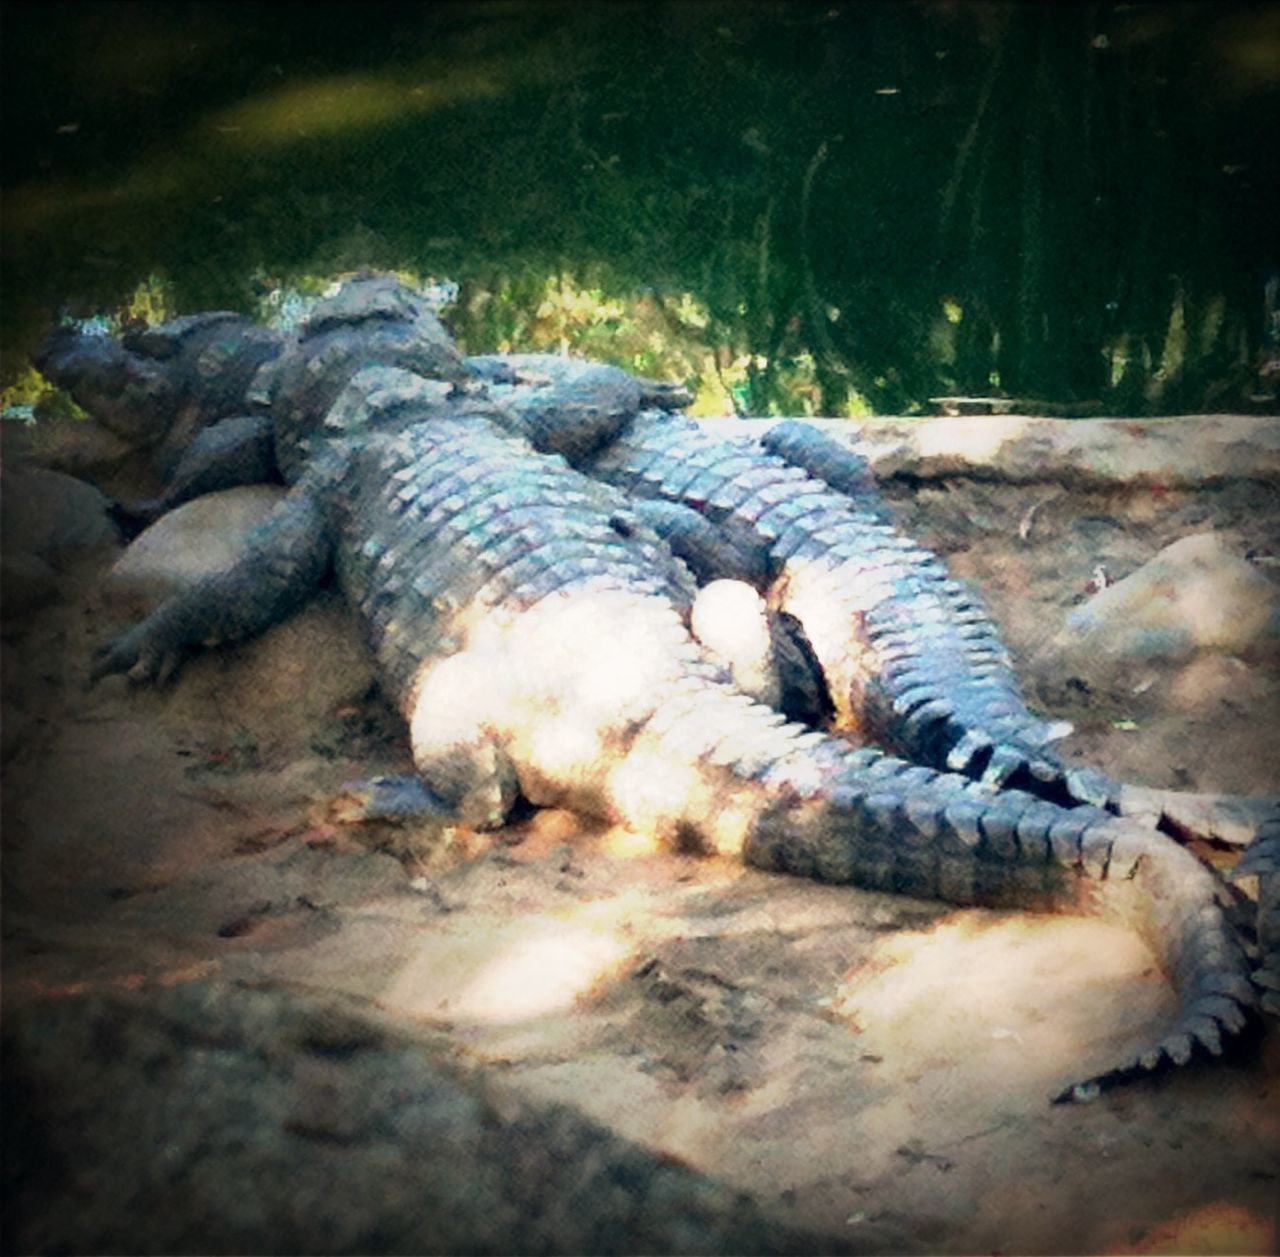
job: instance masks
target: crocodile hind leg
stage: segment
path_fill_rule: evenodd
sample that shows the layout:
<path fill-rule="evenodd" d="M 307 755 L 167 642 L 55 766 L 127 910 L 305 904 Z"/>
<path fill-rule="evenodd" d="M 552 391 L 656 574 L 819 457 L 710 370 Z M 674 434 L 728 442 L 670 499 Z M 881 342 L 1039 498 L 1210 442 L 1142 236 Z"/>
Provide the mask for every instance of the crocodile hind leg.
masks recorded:
<path fill-rule="evenodd" d="M 796 421 L 785 421 L 770 428 L 760 439 L 761 447 L 790 465 L 799 468 L 836 491 L 878 511 L 882 507 L 869 462 L 840 442 L 829 437 L 811 425 Z"/>
<path fill-rule="evenodd" d="M 334 820 L 344 824 L 383 822 L 439 833 L 459 825 L 474 830 L 497 829 L 509 819 L 521 790 L 512 760 L 489 729 L 489 698 L 505 691 L 503 657 L 485 650 L 464 650 L 424 669 L 412 686 L 405 707 L 415 774 L 379 776 L 347 782 L 329 807 Z"/>
<path fill-rule="evenodd" d="M 748 536 L 734 536 L 729 528 L 715 525 L 693 508 L 665 500 L 637 498 L 631 502 L 631 511 L 654 531 L 690 569 L 701 586 L 716 580 L 742 581 L 758 588 L 766 584 L 771 573 L 767 549 Z"/>
<path fill-rule="evenodd" d="M 520 792 L 519 782 L 510 757 L 491 732 L 488 702 L 507 688 L 502 681 L 505 665 L 501 656 L 484 650 L 465 650 L 431 666 L 414 684 L 407 711 L 415 770 L 430 800 L 435 800 L 441 813 L 454 818 L 454 822 L 475 829 L 497 828 L 506 821 Z"/>

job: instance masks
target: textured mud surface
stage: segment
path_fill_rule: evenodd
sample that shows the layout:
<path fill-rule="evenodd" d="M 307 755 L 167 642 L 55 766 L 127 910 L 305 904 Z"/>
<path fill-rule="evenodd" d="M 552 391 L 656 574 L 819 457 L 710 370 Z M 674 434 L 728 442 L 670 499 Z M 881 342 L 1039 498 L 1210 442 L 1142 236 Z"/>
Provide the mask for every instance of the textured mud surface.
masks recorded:
<path fill-rule="evenodd" d="M 221 658 L 202 660 L 168 693 L 131 692 L 118 680 L 84 691 L 88 656 L 120 615 L 99 593 L 108 550 L 62 575 L 61 600 L 11 622 L 5 643 L 4 930 L 9 1248 L 43 1251 L 594 1251 L 1257 1252 L 1274 1250 L 1280 1177 L 1280 1061 L 1274 1029 L 1243 1059 L 1117 1092 L 1089 1105 L 1050 1108 L 1046 1098 L 1066 1080 L 1119 1054 L 1172 1006 L 1171 994 L 1137 939 L 1101 920 L 965 911 L 788 879 L 654 850 L 641 836 L 588 828 L 566 814 L 542 813 L 504 832 L 425 845 L 411 831 L 337 826 L 327 805 L 347 778 L 408 765 L 402 733 L 359 669 L 327 680 L 319 714 L 307 679 L 345 613 L 334 605 Z M 1280 514 L 1275 483 L 1237 473 L 1196 488 L 1116 476 L 1000 479 L 998 458 L 985 479 L 951 477 L 889 488 L 901 524 L 984 590 L 1037 705 L 1077 722 L 1067 752 L 1154 787 L 1261 792 L 1280 790 L 1280 677 L 1273 651 L 1201 649 L 1173 658 L 1071 654 L 1057 634 L 1100 566 L 1119 580 L 1180 538 L 1211 530 L 1268 579 Z"/>

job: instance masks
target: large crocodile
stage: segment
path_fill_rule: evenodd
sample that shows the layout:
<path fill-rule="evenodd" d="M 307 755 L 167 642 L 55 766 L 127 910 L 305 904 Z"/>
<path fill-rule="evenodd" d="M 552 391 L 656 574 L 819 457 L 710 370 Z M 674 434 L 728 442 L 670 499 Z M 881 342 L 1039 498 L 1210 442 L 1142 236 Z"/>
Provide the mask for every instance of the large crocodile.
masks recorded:
<path fill-rule="evenodd" d="M 143 520 L 206 491 L 276 477 L 305 454 L 306 437 L 323 419 L 334 370 L 366 360 L 397 365 L 432 378 L 483 381 L 540 452 L 563 454 L 580 469 L 625 489 L 640 516 L 688 563 L 702 585 L 724 577 L 755 584 L 771 604 L 764 648 L 790 659 L 796 638 L 813 647 L 823 675 L 816 686 L 801 674 L 795 714 L 834 711 L 836 728 L 890 748 L 915 762 L 1023 789 L 1058 804 L 1088 803 L 1159 825 L 1180 837 L 1276 829 L 1276 801 L 1196 796 L 1120 782 L 1091 767 L 1068 766 L 1048 746 L 1070 726 L 1028 710 L 1000 635 L 971 589 L 952 578 L 937 557 L 896 531 L 864 462 L 843 445 L 804 423 L 789 421 L 771 427 L 757 444 L 720 439 L 672 411 L 690 399 L 680 386 L 635 378 L 613 367 L 543 354 L 460 356 L 429 303 L 387 277 L 369 276 L 324 303 L 308 325 L 307 376 L 278 360 L 287 336 L 225 312 L 195 315 L 116 339 L 60 328 L 36 356 L 37 366 L 110 427 L 154 447 L 167 483 L 162 498 L 132 512 Z M 364 331 L 353 337 L 350 315 L 357 308 Z M 1271 864 L 1257 849 L 1250 862 Z"/>
<path fill-rule="evenodd" d="M 896 530 L 866 462 L 846 446 L 805 422 L 787 420 L 770 426 L 755 443 L 718 437 L 664 405 L 651 387 L 615 368 L 545 355 L 478 355 L 465 361 L 507 408 L 539 421 L 566 397 L 553 445 L 533 429 L 533 444 L 565 453 L 578 468 L 667 515 L 649 514 L 677 553 L 690 558 L 702 581 L 724 576 L 750 581 L 803 624 L 826 674 L 839 728 L 888 747 L 916 762 L 1015 787 L 1063 804 L 1087 803 L 1194 832 L 1198 823 L 1218 819 L 1178 792 L 1152 790 L 1113 780 L 1098 769 L 1069 766 L 1048 748 L 1071 727 L 1031 712 L 1021 695 L 1008 652 L 973 589 L 952 578 L 939 558 Z M 1244 816 L 1255 822 L 1269 815 L 1276 801 L 1223 800 L 1223 823 Z M 616 436 L 602 440 L 603 416 L 613 417 Z M 708 528 L 721 544 L 707 544 Z"/>
<path fill-rule="evenodd" d="M 324 336 L 340 320 L 371 331 L 337 301 L 285 350 L 269 381 L 277 411 L 277 458 L 292 488 L 236 566 L 171 599 L 101 652 L 93 671 L 158 681 L 172 675 L 189 649 L 250 637 L 299 605 L 332 567 L 364 626 L 387 688 L 410 726 L 419 810 L 478 826 L 499 824 L 516 797 L 599 815 L 697 849 L 737 855 L 766 868 L 964 904 L 1090 904 L 1119 914 L 1144 933 L 1179 993 L 1179 1014 L 1169 1031 L 1057 1097 L 1064 1098 L 1209 1051 L 1245 1027 L 1253 1000 L 1245 959 L 1220 905 L 1221 885 L 1191 854 L 1149 829 L 1085 805 L 1068 811 L 1033 797 L 914 764 L 793 724 L 738 691 L 687 631 L 693 581 L 618 492 L 533 449 L 507 411 L 391 364 L 404 343 L 379 328 L 360 354 L 338 354 Z M 307 381 L 311 401 L 287 414 L 295 381 Z"/>

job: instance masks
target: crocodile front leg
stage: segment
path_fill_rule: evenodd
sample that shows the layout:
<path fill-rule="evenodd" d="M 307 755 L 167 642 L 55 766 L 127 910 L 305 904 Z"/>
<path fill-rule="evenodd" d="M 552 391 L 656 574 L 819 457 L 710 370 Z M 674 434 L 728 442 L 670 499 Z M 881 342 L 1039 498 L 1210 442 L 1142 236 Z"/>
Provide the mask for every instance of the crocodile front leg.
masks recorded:
<path fill-rule="evenodd" d="M 274 435 L 270 419 L 266 416 L 241 415 L 219 420 L 197 434 L 183 453 L 167 479 L 163 496 L 158 505 L 159 512 L 167 511 L 204 494 L 244 485 L 278 482 L 280 478 L 274 455 Z"/>
<path fill-rule="evenodd" d="M 168 599 L 149 616 L 95 654 L 90 671 L 91 682 L 115 673 L 127 673 L 132 680 L 164 684 L 173 677 L 191 650 L 219 646 L 256 636 L 297 609 L 311 596 L 331 568 L 334 551 L 334 530 L 324 496 L 325 484 L 341 464 L 341 455 L 334 451 L 296 484 L 268 518 L 251 535 L 244 555 L 231 567 Z"/>

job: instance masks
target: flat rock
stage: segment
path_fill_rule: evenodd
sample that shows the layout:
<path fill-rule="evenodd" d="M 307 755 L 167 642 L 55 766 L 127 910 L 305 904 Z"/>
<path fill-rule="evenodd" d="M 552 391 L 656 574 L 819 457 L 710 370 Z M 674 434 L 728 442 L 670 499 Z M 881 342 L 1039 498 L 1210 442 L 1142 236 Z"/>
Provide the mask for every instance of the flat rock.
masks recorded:
<path fill-rule="evenodd" d="M 94 420 L 47 416 L 28 426 L 7 424 L 0 427 L 6 460 L 20 459 L 25 463 L 100 482 L 103 477 L 109 477 L 137 457 L 135 448 L 122 438 Z"/>
<path fill-rule="evenodd" d="M 5 467 L 0 488 L 0 529 L 3 533 L 6 554 L 30 554 L 56 564 L 60 558 L 118 543 L 118 532 L 108 513 L 109 501 L 93 486 L 65 473 L 37 467 Z"/>
<path fill-rule="evenodd" d="M 0 480 L 0 533 L 3 537 L 3 552 L 0 556 L 0 582 L 3 618 L 8 625 L 59 598 L 68 564 L 119 542 L 119 534 L 109 514 L 109 501 L 94 487 L 65 473 L 37 467 L 6 467 Z"/>
<path fill-rule="evenodd" d="M 260 743 L 282 744 L 306 742 L 325 728 L 337 709 L 362 697 L 376 681 L 373 659 L 343 598 L 328 590 L 256 639 L 229 650 L 202 653 L 185 667 L 168 701 L 169 718 L 190 718 L 193 722 L 214 720 L 229 728 L 240 729 Z"/>
<path fill-rule="evenodd" d="M 878 478 L 904 473 L 918 480 L 961 476 L 1021 483 L 1056 482 L 1077 490 L 1126 484 L 1165 488 L 1203 487 L 1232 479 L 1280 480 L 1280 425 L 1273 417 L 1238 415 L 1182 416 L 1170 419 L 1066 420 L 1014 415 L 927 418 L 803 419 L 831 435 L 843 439 L 869 459 Z M 701 421 L 707 429 L 727 435 L 758 436 L 782 419 L 714 419 Z"/>

